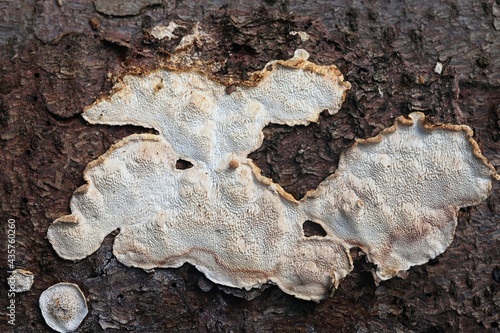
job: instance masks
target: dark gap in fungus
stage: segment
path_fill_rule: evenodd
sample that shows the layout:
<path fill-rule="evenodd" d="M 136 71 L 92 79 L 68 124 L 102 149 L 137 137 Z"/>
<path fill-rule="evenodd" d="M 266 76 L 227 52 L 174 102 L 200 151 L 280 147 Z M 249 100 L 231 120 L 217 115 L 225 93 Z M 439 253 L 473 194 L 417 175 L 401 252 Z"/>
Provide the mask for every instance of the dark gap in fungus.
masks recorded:
<path fill-rule="evenodd" d="M 312 122 L 307 125 L 290 126 L 270 123 L 263 129 L 264 139 L 261 146 L 247 156 L 259 167 L 263 176 L 270 178 L 296 199 L 300 200 L 310 191 L 316 189 L 319 184 L 336 171 L 342 151 L 352 146 L 355 138 L 364 138 L 373 136 L 379 133 L 359 129 L 359 113 L 354 117 L 342 111 L 333 115 L 328 114 L 328 110 L 323 110 L 320 114 L 317 122 Z"/>
<path fill-rule="evenodd" d="M 439 259 L 437 258 L 433 258 L 432 260 L 431 258 L 428 262 L 428 265 L 431 266 L 437 265 L 439 263 Z"/>
<path fill-rule="evenodd" d="M 499 324 L 496 322 L 492 322 L 491 325 L 492 328 L 496 328 L 499 327 Z"/>
<path fill-rule="evenodd" d="M 309 237 L 316 236 L 325 237 L 327 234 L 323 227 L 318 223 L 308 220 L 303 223 L 303 227 L 304 235 L 305 237 Z"/>
<path fill-rule="evenodd" d="M 257 53 L 255 51 L 251 46 L 247 45 L 243 45 L 236 43 L 232 43 L 231 47 L 231 51 L 234 53 L 239 54 L 246 54 L 253 55 Z"/>
<path fill-rule="evenodd" d="M 185 170 L 193 167 L 193 164 L 190 162 L 186 160 L 180 159 L 179 158 L 176 162 L 176 169 L 183 170 Z"/>

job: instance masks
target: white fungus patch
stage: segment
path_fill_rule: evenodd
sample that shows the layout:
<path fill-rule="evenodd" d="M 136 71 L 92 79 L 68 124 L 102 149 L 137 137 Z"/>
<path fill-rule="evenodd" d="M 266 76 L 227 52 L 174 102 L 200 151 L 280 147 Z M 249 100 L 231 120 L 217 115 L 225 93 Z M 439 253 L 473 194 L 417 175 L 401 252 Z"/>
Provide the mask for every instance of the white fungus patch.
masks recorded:
<path fill-rule="evenodd" d="M 309 34 L 303 31 L 290 31 L 289 34 L 292 35 L 299 35 L 300 39 L 304 42 L 309 40 L 310 38 Z"/>
<path fill-rule="evenodd" d="M 158 39 L 162 39 L 166 38 L 168 41 L 176 36 L 173 34 L 174 30 L 180 27 L 184 27 L 177 24 L 173 21 L 171 21 L 168 26 L 160 25 L 156 26 L 151 29 L 151 34 L 154 38 Z"/>
<path fill-rule="evenodd" d="M 43 316 L 48 326 L 59 332 L 72 332 L 76 330 L 88 313 L 88 309 L 85 297 L 77 285 L 70 283 L 59 283 L 50 287 L 42 293 L 39 299 L 39 305 Z"/>
<path fill-rule="evenodd" d="M 441 74 L 443 70 L 443 64 L 440 62 L 436 62 L 436 64 L 434 68 L 434 73 L 439 74 Z"/>
<path fill-rule="evenodd" d="M 10 289 L 17 293 L 29 291 L 34 281 L 34 274 L 29 271 L 21 269 L 15 269 L 11 274 L 7 280 Z"/>
<path fill-rule="evenodd" d="M 250 82 L 229 93 L 223 85 L 196 71 L 176 71 L 160 69 L 141 76 L 127 74 L 117 86 L 109 98 L 98 101 L 84 112 L 84 119 L 93 124 L 123 125 L 128 124 L 155 128 L 160 135 L 144 134 L 132 135 L 115 144 L 109 151 L 88 165 L 84 174 L 87 184 L 75 191 L 71 203 L 72 214 L 57 219 L 48 229 L 48 237 L 57 253 L 65 259 L 80 260 L 98 249 L 106 235 L 119 227 L 113 250 L 118 260 L 126 265 L 148 269 L 159 267 L 178 267 L 189 261 L 214 282 L 231 287 L 250 288 L 272 281 L 283 290 L 300 298 L 317 301 L 327 296 L 352 269 L 351 247 L 360 247 L 377 266 L 377 276 L 387 279 L 415 265 L 423 263 L 443 252 L 453 239 L 458 208 L 479 203 L 488 196 L 496 172 L 480 153 L 467 126 L 426 126 L 423 113 L 412 113 L 409 119 L 400 117 L 393 126 L 374 138 L 359 141 L 342 154 L 337 171 L 299 202 L 279 186 L 263 176 L 247 155 L 261 145 L 263 138 L 262 129 L 269 124 L 304 125 L 317 120 L 323 109 L 332 114 L 339 110 L 349 85 L 335 66 L 319 66 L 307 61 L 308 53 L 299 49 L 291 60 L 270 62 L 261 72 L 254 73 Z M 306 237 L 302 226 L 307 220 L 324 228 L 324 234 Z M 180 160 L 190 163 L 188 167 L 178 168 Z"/>

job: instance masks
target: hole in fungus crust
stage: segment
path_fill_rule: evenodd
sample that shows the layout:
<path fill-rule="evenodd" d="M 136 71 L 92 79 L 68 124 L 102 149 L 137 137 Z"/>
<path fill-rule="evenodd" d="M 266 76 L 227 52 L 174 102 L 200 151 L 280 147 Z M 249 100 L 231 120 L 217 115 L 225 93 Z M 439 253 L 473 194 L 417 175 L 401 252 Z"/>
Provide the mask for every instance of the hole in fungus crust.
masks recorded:
<path fill-rule="evenodd" d="M 308 192 L 316 189 L 321 182 L 334 173 L 337 168 L 341 153 L 353 145 L 354 141 L 352 137 L 357 127 L 353 120 L 342 112 L 331 115 L 323 110 L 319 116 L 317 122 L 313 122 L 307 125 L 291 126 L 270 123 L 263 129 L 264 139 L 260 147 L 253 151 L 248 156 L 259 168 L 262 175 L 271 179 L 298 200 L 302 199 Z"/>
<path fill-rule="evenodd" d="M 303 223 L 303 228 L 304 236 L 307 237 L 317 236 L 322 237 L 326 237 L 327 233 L 322 226 L 318 223 L 308 220 Z"/>
<path fill-rule="evenodd" d="M 176 166 L 175 164 L 176 169 L 180 170 L 184 170 L 189 169 L 193 167 L 193 164 L 190 162 L 186 160 L 182 159 L 178 159 L 176 162 Z"/>

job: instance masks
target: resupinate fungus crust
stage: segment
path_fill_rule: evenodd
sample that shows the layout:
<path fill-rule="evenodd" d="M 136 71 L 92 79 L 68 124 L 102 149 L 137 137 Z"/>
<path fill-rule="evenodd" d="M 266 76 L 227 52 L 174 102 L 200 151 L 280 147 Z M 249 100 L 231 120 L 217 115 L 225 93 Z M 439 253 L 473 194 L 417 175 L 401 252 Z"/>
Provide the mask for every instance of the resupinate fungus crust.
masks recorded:
<path fill-rule="evenodd" d="M 8 285 L 9 283 L 9 288 L 17 293 L 29 291 L 33 285 L 34 279 L 34 274 L 28 270 L 20 269 L 15 269 L 7 279 Z"/>
<path fill-rule="evenodd" d="M 76 284 L 61 282 L 50 287 L 41 294 L 39 301 L 39 305 L 43 316 L 47 324 L 53 329 L 58 332 L 72 332 L 76 330 L 88 313 L 88 309 L 85 297 L 78 286 Z"/>
<path fill-rule="evenodd" d="M 291 60 L 269 62 L 262 71 L 253 74 L 250 80 L 229 94 L 224 85 L 197 71 L 179 71 L 163 68 L 141 75 L 125 75 L 107 98 L 99 100 L 85 111 L 84 118 L 92 124 L 124 125 L 129 124 L 157 129 L 159 135 L 137 134 L 123 139 L 86 167 L 84 174 L 87 184 L 76 190 L 71 201 L 71 214 L 58 219 L 49 227 L 48 237 L 57 253 L 65 259 L 80 260 L 98 249 L 106 235 L 119 228 L 120 232 L 114 242 L 113 251 L 118 260 L 126 265 L 146 269 L 161 267 L 179 267 L 187 262 L 193 264 L 211 280 L 222 285 L 247 289 L 266 283 L 274 283 L 287 293 L 303 299 L 318 301 L 326 297 L 353 268 L 349 249 L 360 247 L 377 266 L 376 273 L 380 279 L 388 279 L 414 265 L 422 264 L 442 253 L 452 241 L 459 208 L 480 203 L 490 194 L 492 180 L 499 176 L 482 155 L 467 126 L 428 125 L 422 112 L 396 119 L 395 124 L 372 139 L 361 140 L 342 153 L 337 171 L 299 201 L 263 175 L 247 156 L 262 144 L 264 127 L 269 124 L 304 125 L 316 121 L 322 111 L 338 113 L 350 85 L 335 66 L 319 66 L 307 61 L 308 53 L 299 49 Z M 307 220 L 324 228 L 324 234 L 306 237 L 302 226 Z M 188 168 L 177 168 L 179 160 L 190 164 Z"/>

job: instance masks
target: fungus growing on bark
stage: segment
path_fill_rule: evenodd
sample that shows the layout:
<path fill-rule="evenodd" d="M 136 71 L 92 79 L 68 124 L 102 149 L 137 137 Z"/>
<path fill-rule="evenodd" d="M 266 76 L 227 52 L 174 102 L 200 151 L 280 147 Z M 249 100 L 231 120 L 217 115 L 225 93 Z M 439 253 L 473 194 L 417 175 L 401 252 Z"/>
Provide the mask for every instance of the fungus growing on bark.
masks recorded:
<path fill-rule="evenodd" d="M 34 280 L 34 274 L 29 271 L 21 269 L 15 269 L 11 274 L 8 279 L 9 288 L 17 293 L 29 291 L 30 290 Z"/>
<path fill-rule="evenodd" d="M 39 305 L 43 316 L 48 326 L 59 332 L 72 332 L 77 329 L 87 314 L 88 313 L 88 309 L 85 297 L 77 285 L 70 283 L 59 283 L 50 287 L 41 294 L 39 301 Z"/>
<path fill-rule="evenodd" d="M 166 38 L 167 40 L 172 39 L 175 35 L 173 34 L 174 30 L 183 26 L 180 26 L 173 21 L 171 21 L 168 26 L 164 26 L 162 25 L 156 26 L 151 29 L 151 35 L 157 39 L 161 39 Z"/>
<path fill-rule="evenodd" d="M 307 61 L 307 51 L 299 50 L 291 60 L 269 62 L 263 70 L 252 75 L 250 80 L 229 94 L 223 85 L 196 71 L 157 70 L 141 76 L 127 74 L 115 88 L 110 97 L 98 101 L 84 112 L 84 119 L 93 124 L 123 125 L 128 124 L 155 128 L 160 135 L 144 134 L 132 135 L 115 144 L 109 151 L 87 166 L 84 175 L 87 184 L 76 190 L 71 201 L 72 214 L 59 218 L 49 227 L 48 237 L 59 256 L 72 260 L 82 259 L 97 250 L 105 236 L 119 227 L 120 231 L 114 242 L 114 255 L 125 265 L 147 269 L 159 267 L 178 267 L 187 262 L 193 264 L 211 280 L 223 285 L 248 289 L 269 282 L 300 298 L 316 301 L 326 297 L 353 268 L 349 248 L 360 247 L 377 266 L 377 276 L 387 279 L 414 265 L 421 264 L 443 252 L 452 240 L 459 207 L 477 204 L 488 196 L 496 172 L 481 154 L 468 127 L 447 125 L 437 126 L 427 125 L 423 113 L 412 113 L 409 118 L 398 117 L 395 124 L 376 137 L 360 141 L 342 154 L 337 171 L 299 202 L 262 174 L 246 155 L 260 146 L 263 138 L 262 130 L 268 124 L 304 125 L 317 120 L 323 109 L 332 114 L 339 110 L 349 85 L 335 66 L 319 66 Z M 190 168 L 175 167 L 180 160 L 189 162 Z"/>

